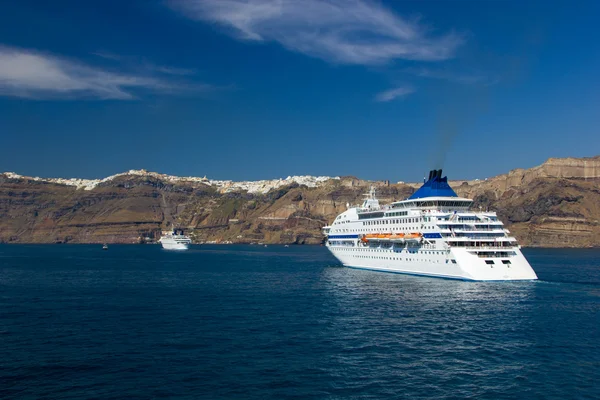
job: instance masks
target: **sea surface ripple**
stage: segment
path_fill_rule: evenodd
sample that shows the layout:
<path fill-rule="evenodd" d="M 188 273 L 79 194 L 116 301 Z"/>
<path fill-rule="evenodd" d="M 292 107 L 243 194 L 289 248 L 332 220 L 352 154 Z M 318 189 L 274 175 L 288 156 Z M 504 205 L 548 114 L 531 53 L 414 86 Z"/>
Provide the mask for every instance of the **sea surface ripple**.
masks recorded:
<path fill-rule="evenodd" d="M 0 397 L 4 399 L 80 399 L 85 398 L 124 399 L 172 398 L 181 399 L 374 399 L 390 398 L 483 399 L 533 398 L 542 399 L 600 399 L 600 250 L 525 249 L 525 253 L 540 278 L 538 282 L 476 283 L 435 279 L 342 268 L 322 246 L 195 246 L 187 252 L 167 252 L 156 246 L 110 246 L 108 251 L 89 245 L 0 245 Z"/>

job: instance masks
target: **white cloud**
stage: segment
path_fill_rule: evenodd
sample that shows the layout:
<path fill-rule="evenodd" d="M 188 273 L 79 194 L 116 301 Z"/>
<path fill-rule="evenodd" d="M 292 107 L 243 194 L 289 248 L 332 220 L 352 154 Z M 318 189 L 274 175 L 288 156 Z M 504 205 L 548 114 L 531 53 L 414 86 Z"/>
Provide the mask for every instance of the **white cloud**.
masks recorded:
<path fill-rule="evenodd" d="M 146 71 L 170 75 L 193 75 L 197 73 L 196 69 L 174 67 L 170 66 L 159 65 L 149 62 L 141 57 L 120 55 L 109 52 L 100 51 L 89 53 L 93 55 L 112 62 L 129 65 L 137 70 L 148 70 Z"/>
<path fill-rule="evenodd" d="M 185 85 L 148 75 L 141 76 L 122 72 L 114 72 L 91 66 L 65 58 L 39 52 L 0 45 L 0 96 L 10 96 L 35 99 L 74 98 L 117 99 L 125 100 L 136 98 L 132 90 L 139 89 L 162 92 L 178 92 L 184 90 L 203 90 L 210 89 L 211 85 Z"/>
<path fill-rule="evenodd" d="M 380 102 L 388 102 L 398 98 L 402 98 L 412 93 L 414 93 L 415 89 L 408 87 L 400 87 L 391 89 L 378 93 L 375 97 L 375 101 Z"/>
<path fill-rule="evenodd" d="M 166 66 L 148 65 L 147 67 L 150 69 L 160 73 L 171 75 L 192 75 L 196 74 L 196 70 L 192 69 L 172 67 Z"/>
<path fill-rule="evenodd" d="M 437 61 L 451 58 L 463 41 L 459 35 L 451 33 L 435 37 L 419 20 L 403 18 L 378 4 L 368 0 L 169 0 L 170 6 L 192 19 L 216 23 L 226 28 L 238 39 L 252 41 L 274 41 L 291 50 L 334 63 L 368 65 L 383 64 L 397 59 L 427 61 Z"/>
<path fill-rule="evenodd" d="M 405 68 L 403 72 L 422 78 L 437 79 L 468 85 L 479 85 L 488 86 L 497 83 L 497 79 L 477 72 L 465 73 L 458 73 L 443 69 L 434 69 L 421 67 L 423 68 Z"/>

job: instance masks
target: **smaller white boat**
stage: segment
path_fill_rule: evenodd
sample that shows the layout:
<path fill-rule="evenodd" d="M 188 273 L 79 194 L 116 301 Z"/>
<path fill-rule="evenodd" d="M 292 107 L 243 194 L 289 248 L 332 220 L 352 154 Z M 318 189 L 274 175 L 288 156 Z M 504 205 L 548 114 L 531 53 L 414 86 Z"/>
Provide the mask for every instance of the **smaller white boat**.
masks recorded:
<path fill-rule="evenodd" d="M 103 249 L 104 250 L 108 250 L 108 245 L 107 244 L 103 244 L 102 250 Z"/>
<path fill-rule="evenodd" d="M 159 241 L 164 249 L 169 250 L 187 250 L 191 243 L 191 239 L 185 235 L 182 229 L 175 229 L 171 232 L 172 231 L 163 232 L 163 234 Z"/>

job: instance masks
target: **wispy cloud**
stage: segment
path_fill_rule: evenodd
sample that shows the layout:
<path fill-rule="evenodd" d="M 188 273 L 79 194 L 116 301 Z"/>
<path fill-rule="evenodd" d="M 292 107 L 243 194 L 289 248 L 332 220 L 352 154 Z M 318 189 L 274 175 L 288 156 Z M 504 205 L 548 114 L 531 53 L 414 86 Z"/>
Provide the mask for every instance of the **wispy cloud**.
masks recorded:
<path fill-rule="evenodd" d="M 59 56 L 23 49 L 0 45 L 0 96 L 8 96 L 37 99 L 85 98 L 126 100 L 136 98 L 134 91 L 139 90 L 167 93 L 176 93 L 193 90 L 198 91 L 205 91 L 211 89 L 212 85 L 202 84 L 186 84 L 165 79 L 156 75 L 147 74 L 141 75 L 104 69 Z"/>
<path fill-rule="evenodd" d="M 90 54 L 109 60 L 118 61 L 122 59 L 122 56 L 110 52 L 102 51 L 95 51 L 97 52 L 93 52 Z"/>
<path fill-rule="evenodd" d="M 496 84 L 497 79 L 478 72 L 465 73 L 465 72 L 458 73 L 444 69 L 435 69 L 422 67 L 420 68 L 407 68 L 403 69 L 403 72 L 422 78 L 438 79 L 468 85 L 484 85 L 486 86 Z"/>
<path fill-rule="evenodd" d="M 378 93 L 375 97 L 375 101 L 380 102 L 388 102 L 399 98 L 403 98 L 410 94 L 415 92 L 414 88 L 408 87 L 400 87 L 391 89 Z"/>
<path fill-rule="evenodd" d="M 192 69 L 185 68 L 181 68 L 166 66 L 151 65 L 147 65 L 148 68 L 157 72 L 170 75 L 180 75 L 178 76 L 192 75 L 196 74 L 196 70 Z"/>
<path fill-rule="evenodd" d="M 197 73 L 195 69 L 175 67 L 162 65 L 157 65 L 148 61 L 140 57 L 129 55 L 121 55 L 109 52 L 100 51 L 89 53 L 108 61 L 118 63 L 121 65 L 126 65 L 137 70 L 144 70 L 148 72 L 153 72 L 170 75 L 193 75 Z"/>
<path fill-rule="evenodd" d="M 407 19 L 370 0 L 168 0 L 169 5 L 191 19 L 215 23 L 227 28 L 229 32 L 240 40 L 255 41 L 274 41 L 291 50 L 334 63 L 366 65 L 384 64 L 394 60 L 440 61 L 453 57 L 457 48 L 463 43 L 462 36 L 452 32 L 436 36 L 417 19 Z"/>

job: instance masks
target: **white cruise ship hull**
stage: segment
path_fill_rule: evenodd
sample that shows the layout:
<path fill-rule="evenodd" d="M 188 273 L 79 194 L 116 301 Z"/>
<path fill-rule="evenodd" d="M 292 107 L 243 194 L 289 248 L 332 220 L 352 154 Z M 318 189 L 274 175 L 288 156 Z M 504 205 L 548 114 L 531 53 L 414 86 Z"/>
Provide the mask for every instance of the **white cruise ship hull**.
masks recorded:
<path fill-rule="evenodd" d="M 323 228 L 327 246 L 332 253 L 344 266 L 381 271 L 445 278 L 475 281 L 503 281 L 536 280 L 537 276 L 524 256 L 515 238 L 511 236 L 495 212 L 486 210 L 472 211 L 473 200 L 459 197 L 448 184 L 447 177 L 442 177 L 442 169 L 430 171 L 428 180 L 408 198 L 385 205 L 380 205 L 373 186 L 361 206 L 350 207 L 335 218 L 332 224 Z"/>
<path fill-rule="evenodd" d="M 187 250 L 189 246 L 189 242 L 185 241 L 178 241 L 174 239 L 166 238 L 168 239 L 161 239 L 161 244 L 163 248 L 163 249 L 170 250 Z"/>
<path fill-rule="evenodd" d="M 359 246 L 336 246 L 328 245 L 329 250 L 344 266 L 348 267 L 388 272 L 452 279 L 475 281 L 501 281 L 524 280 L 534 280 L 538 277 L 519 249 L 508 259 L 496 259 L 492 265 L 489 259 L 484 259 L 477 256 L 464 249 L 410 251 L 405 248 L 376 248 Z"/>

